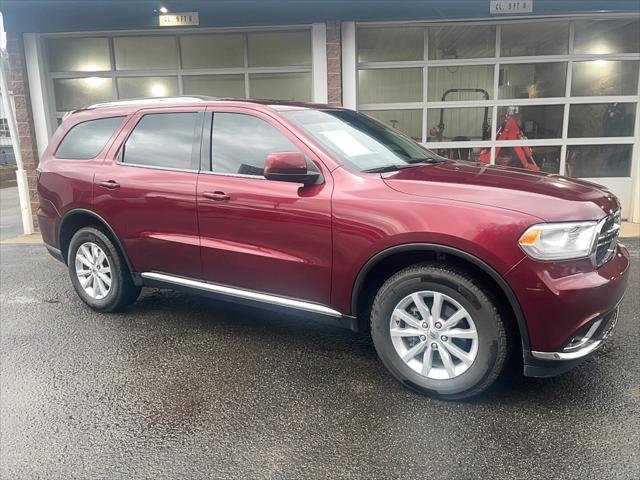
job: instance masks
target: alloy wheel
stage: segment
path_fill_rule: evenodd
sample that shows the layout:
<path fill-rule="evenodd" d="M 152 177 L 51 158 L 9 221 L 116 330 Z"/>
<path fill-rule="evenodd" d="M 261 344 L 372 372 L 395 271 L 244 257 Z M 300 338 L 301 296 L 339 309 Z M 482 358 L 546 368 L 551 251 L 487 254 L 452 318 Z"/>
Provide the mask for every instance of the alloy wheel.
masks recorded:
<path fill-rule="evenodd" d="M 107 256 L 100 246 L 92 242 L 85 242 L 78 248 L 75 258 L 75 268 L 77 277 L 82 288 L 87 295 L 92 298 L 98 300 L 105 298 L 111 289 L 113 279 L 109 262 Z"/>
<path fill-rule="evenodd" d="M 397 353 L 404 363 L 419 374 L 431 379 L 445 380 L 455 378 L 467 371 L 476 359 L 478 351 L 478 335 L 476 327 L 471 316 L 461 304 L 448 295 L 433 291 L 419 291 L 406 296 L 395 306 L 390 321 L 390 333 L 392 342 Z"/>

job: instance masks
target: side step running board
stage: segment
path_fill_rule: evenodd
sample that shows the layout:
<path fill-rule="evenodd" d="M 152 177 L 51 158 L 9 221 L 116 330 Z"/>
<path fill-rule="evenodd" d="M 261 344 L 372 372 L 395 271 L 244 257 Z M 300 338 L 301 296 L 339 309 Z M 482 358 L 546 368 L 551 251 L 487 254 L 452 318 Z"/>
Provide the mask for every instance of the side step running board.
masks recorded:
<path fill-rule="evenodd" d="M 304 311 L 340 319 L 340 325 L 353 330 L 357 330 L 357 323 L 355 317 L 344 315 L 337 311 L 325 306 L 296 299 L 273 295 L 247 290 L 206 282 L 155 272 L 143 272 L 140 276 L 144 279 L 157 282 L 174 285 L 239 299 L 256 302 Z"/>

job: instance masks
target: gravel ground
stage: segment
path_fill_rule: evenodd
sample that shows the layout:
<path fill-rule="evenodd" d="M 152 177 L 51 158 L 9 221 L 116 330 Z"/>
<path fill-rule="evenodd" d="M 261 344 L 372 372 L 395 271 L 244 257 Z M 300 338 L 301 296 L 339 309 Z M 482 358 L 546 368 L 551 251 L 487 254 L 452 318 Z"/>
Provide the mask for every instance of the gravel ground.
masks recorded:
<path fill-rule="evenodd" d="M 639 240 L 628 241 L 634 260 L 630 287 L 622 305 L 618 328 L 607 344 L 583 366 L 554 379 L 523 379 L 499 386 L 479 399 L 456 404 L 423 398 L 394 381 L 378 361 L 368 337 L 303 319 L 240 307 L 168 291 L 150 290 L 124 314 L 105 315 L 92 312 L 74 294 L 65 269 L 37 245 L 0 245 L 0 375 L 0 479 L 275 478 L 439 478 L 443 479 L 494 478 L 640 478 L 640 335 Z"/>

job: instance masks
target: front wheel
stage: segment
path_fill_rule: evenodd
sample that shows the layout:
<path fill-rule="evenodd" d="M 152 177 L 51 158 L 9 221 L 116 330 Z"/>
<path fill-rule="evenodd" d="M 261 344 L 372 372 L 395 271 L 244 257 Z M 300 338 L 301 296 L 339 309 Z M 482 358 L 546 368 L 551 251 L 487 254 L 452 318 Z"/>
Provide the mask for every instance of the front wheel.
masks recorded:
<path fill-rule="evenodd" d="M 423 394 L 444 399 L 460 399 L 476 395 L 489 387 L 501 373 L 508 355 L 509 343 L 497 303 L 489 292 L 475 279 L 460 269 L 438 264 L 421 264 L 404 269 L 393 276 L 381 287 L 373 303 L 371 317 L 371 330 L 375 348 L 383 363 L 396 378 L 409 387 Z"/>
<path fill-rule="evenodd" d="M 129 271 L 121 255 L 113 243 L 102 231 L 92 227 L 86 227 L 77 231 L 71 240 L 69 247 L 68 260 L 68 267 L 71 280 L 76 291 L 82 300 L 93 309 L 104 312 L 110 312 L 119 310 L 135 301 L 140 294 L 141 288 L 134 285 Z"/>

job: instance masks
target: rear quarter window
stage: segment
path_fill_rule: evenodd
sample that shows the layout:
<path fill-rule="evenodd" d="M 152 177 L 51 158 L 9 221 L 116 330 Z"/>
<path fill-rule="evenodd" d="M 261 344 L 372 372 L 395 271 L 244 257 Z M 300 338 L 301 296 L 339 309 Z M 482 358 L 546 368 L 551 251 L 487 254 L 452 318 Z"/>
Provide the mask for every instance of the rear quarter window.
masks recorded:
<path fill-rule="evenodd" d="M 95 158 L 106 145 L 108 141 L 116 130 L 121 124 L 124 118 L 123 116 L 119 116 L 86 121 L 76 125 L 67 133 L 58 147 L 55 154 L 55 158 L 87 160 Z"/>

